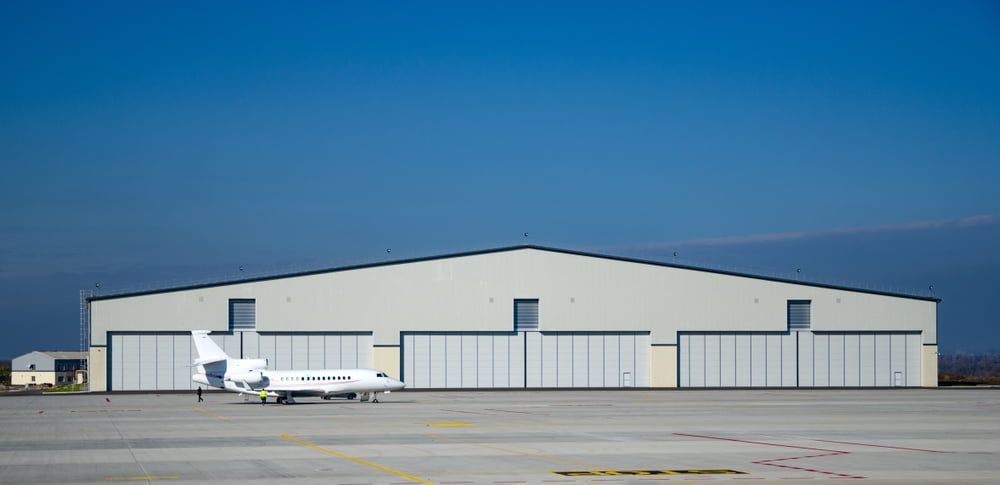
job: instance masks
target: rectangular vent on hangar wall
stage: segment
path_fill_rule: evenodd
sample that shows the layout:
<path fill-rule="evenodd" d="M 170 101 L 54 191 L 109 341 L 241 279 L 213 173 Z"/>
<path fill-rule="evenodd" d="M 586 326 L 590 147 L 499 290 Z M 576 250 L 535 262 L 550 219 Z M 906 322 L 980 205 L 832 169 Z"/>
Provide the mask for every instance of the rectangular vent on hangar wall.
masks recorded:
<path fill-rule="evenodd" d="M 255 299 L 229 299 L 229 331 L 234 332 L 255 331 L 256 327 Z"/>
<path fill-rule="evenodd" d="M 793 332 L 802 331 L 809 331 L 811 328 L 811 301 L 807 300 L 789 300 L 787 303 L 787 316 L 788 330 Z"/>
<path fill-rule="evenodd" d="M 539 299 L 514 299 L 514 331 L 518 332 L 523 331 L 539 331 Z"/>

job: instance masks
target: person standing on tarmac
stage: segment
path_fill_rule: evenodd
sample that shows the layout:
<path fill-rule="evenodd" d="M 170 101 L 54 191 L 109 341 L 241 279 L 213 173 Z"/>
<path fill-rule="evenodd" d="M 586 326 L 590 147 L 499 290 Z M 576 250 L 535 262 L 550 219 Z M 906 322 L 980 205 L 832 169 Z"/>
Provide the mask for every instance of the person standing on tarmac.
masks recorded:
<path fill-rule="evenodd" d="M 198 401 L 199 403 L 204 401 L 202 397 L 202 388 L 199 386 L 197 389 L 197 395 Z"/>
<path fill-rule="evenodd" d="M 267 393 L 266 391 L 262 389 L 259 394 L 261 401 L 262 406 L 266 404 L 267 397 Z"/>

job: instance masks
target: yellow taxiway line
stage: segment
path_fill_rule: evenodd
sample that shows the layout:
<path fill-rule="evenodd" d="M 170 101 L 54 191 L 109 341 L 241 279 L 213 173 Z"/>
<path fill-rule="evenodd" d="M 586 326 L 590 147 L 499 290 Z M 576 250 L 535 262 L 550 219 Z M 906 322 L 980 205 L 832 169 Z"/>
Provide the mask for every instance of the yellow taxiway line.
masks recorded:
<path fill-rule="evenodd" d="M 191 407 L 196 412 L 225 421 L 229 421 L 230 418 L 220 415 L 202 408 L 198 407 Z"/>
<path fill-rule="evenodd" d="M 308 447 L 317 451 L 348 460 L 386 472 L 390 473 L 409 480 L 424 484 L 433 484 L 433 482 L 396 470 L 374 463 L 339 452 L 318 446 L 318 445 L 293 437 L 287 434 L 282 434 L 280 437 L 285 440 Z"/>

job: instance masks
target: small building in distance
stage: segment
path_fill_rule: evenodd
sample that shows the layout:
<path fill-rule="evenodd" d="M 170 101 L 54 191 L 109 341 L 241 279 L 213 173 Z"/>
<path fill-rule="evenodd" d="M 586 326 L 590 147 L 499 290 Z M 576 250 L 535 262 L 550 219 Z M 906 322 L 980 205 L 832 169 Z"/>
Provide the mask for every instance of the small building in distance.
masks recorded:
<path fill-rule="evenodd" d="M 55 386 L 73 384 L 77 379 L 76 375 L 78 370 L 83 369 L 86 358 L 86 353 L 77 351 L 34 351 L 12 359 L 11 369 L 11 385 L 18 386 L 37 386 L 47 384 Z"/>

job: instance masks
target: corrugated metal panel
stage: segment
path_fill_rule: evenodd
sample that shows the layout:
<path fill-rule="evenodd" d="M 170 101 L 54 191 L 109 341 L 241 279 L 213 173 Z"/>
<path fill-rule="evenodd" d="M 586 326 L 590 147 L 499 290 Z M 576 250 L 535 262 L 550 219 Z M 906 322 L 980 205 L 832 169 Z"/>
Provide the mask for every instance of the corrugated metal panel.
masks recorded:
<path fill-rule="evenodd" d="M 362 350 L 359 345 L 359 340 L 357 335 L 341 335 L 341 349 L 343 368 L 348 369 L 352 369 L 361 367 L 360 364 L 359 354 Z"/>
<path fill-rule="evenodd" d="M 156 379 L 156 390 L 169 390 L 174 388 L 174 373 L 175 369 L 174 360 L 174 340 L 173 335 L 156 335 L 157 372 Z"/>
<path fill-rule="evenodd" d="M 811 302 L 804 300 L 789 300 L 787 303 L 787 315 L 788 329 L 791 331 L 809 331 L 811 328 Z"/>
<path fill-rule="evenodd" d="M 649 386 L 649 334 L 618 333 L 568 332 L 544 334 L 537 332 L 505 333 L 485 333 L 473 332 L 462 334 L 408 334 L 404 338 L 405 377 L 412 382 L 411 388 L 475 387 L 524 388 L 526 372 L 529 387 L 618 387 L 622 385 L 620 373 L 629 372 L 632 386 Z M 424 369 L 416 362 L 425 357 L 417 348 L 420 337 L 428 338 L 430 348 L 429 365 Z M 427 377 L 427 383 L 422 383 L 422 375 Z"/>
<path fill-rule="evenodd" d="M 751 387 L 762 387 L 766 386 L 767 369 L 766 366 L 767 362 L 766 355 L 766 334 L 756 333 L 758 334 L 751 334 Z"/>
<path fill-rule="evenodd" d="M 460 388 L 462 383 L 462 340 L 461 335 L 454 335 L 450 334 L 445 336 L 445 361 L 446 363 L 445 388 Z"/>
<path fill-rule="evenodd" d="M 886 334 L 875 334 L 875 347 L 876 351 L 875 362 L 875 385 L 879 387 L 888 387 L 892 385 L 891 376 L 890 356 L 891 350 L 890 337 Z"/>
<path fill-rule="evenodd" d="M 571 387 L 589 387 L 589 372 L 590 368 L 589 364 L 590 360 L 588 334 L 572 334 L 572 351 L 573 365 L 572 380 Z"/>
<path fill-rule="evenodd" d="M 751 338 L 750 334 L 735 334 L 736 364 L 735 362 L 736 387 L 749 387 L 751 384 L 751 366 L 746 363 L 751 362 Z"/>
<path fill-rule="evenodd" d="M 704 373 L 705 371 L 704 384 L 707 387 L 721 387 L 721 374 L 722 370 L 721 365 L 722 354 L 721 343 L 721 338 L 719 334 L 707 334 L 704 338 Z"/>
<path fill-rule="evenodd" d="M 156 390 L 157 370 L 157 347 L 155 335 L 139 335 L 139 390 Z"/>
<path fill-rule="evenodd" d="M 477 335 L 461 335 L 461 351 L 462 372 L 461 387 L 466 388 L 478 388 L 478 363 L 477 353 L 478 349 L 477 340 Z"/>
<path fill-rule="evenodd" d="M 291 335 L 291 365 L 293 370 L 304 370 L 309 369 L 309 335 Z"/>
<path fill-rule="evenodd" d="M 619 362 L 622 382 L 621 387 L 635 387 L 637 374 L 635 370 L 636 362 L 636 355 L 635 334 L 620 334 Z"/>
<path fill-rule="evenodd" d="M 782 361 L 782 374 L 781 381 L 783 387 L 793 387 L 797 386 L 797 358 L 798 352 L 796 344 L 796 337 L 797 333 L 786 333 L 781 335 Z"/>
<path fill-rule="evenodd" d="M 123 374 L 123 335 L 113 335 L 111 339 L 111 344 L 110 359 L 112 368 L 111 377 L 111 390 L 123 390 L 123 385 L 124 381 Z"/>
<path fill-rule="evenodd" d="M 910 333 L 906 335 L 907 341 L 906 348 L 907 354 L 906 356 L 907 368 L 906 378 L 907 386 L 914 387 L 921 386 L 921 370 L 922 348 L 920 334 L 916 333 Z"/>
<path fill-rule="evenodd" d="M 373 334 L 360 334 L 356 336 L 357 348 L 357 368 L 374 368 L 374 350 L 374 338 Z"/>
<path fill-rule="evenodd" d="M 343 369 L 348 368 L 343 365 L 342 352 L 341 353 L 342 339 L 342 335 L 326 335 L 324 338 L 324 365 L 326 368 Z M 408 361 L 406 365 L 410 365 Z"/>
<path fill-rule="evenodd" d="M 539 299 L 516 299 L 514 302 L 514 331 L 539 331 Z"/>
<path fill-rule="evenodd" d="M 843 385 L 846 387 L 857 387 L 861 385 L 861 363 L 860 338 L 857 333 L 848 333 L 844 335 L 844 380 Z"/>
<path fill-rule="evenodd" d="M 258 334 L 258 358 L 263 358 L 268 360 L 268 370 L 278 370 L 276 347 L 276 339 L 274 335 L 266 334 Z"/>
<path fill-rule="evenodd" d="M 510 387 L 510 377 L 509 373 L 511 364 L 510 351 L 511 344 L 509 335 L 496 335 L 493 340 L 493 367 L 494 375 L 493 377 L 494 387 L 501 388 L 506 388 Z"/>
<path fill-rule="evenodd" d="M 292 370 L 292 335 L 275 335 L 275 370 Z"/>
<path fill-rule="evenodd" d="M 430 335 L 429 378 L 429 382 L 428 387 L 437 388 L 445 388 L 447 385 L 446 372 L 446 340 L 445 335 L 436 335 Z"/>
<path fill-rule="evenodd" d="M 651 379 L 649 374 L 650 362 L 649 351 L 651 344 L 651 336 L 648 334 L 637 334 L 635 337 L 635 371 L 636 373 L 635 386 L 640 387 L 647 387 L 651 386 Z"/>
<path fill-rule="evenodd" d="M 734 334 L 724 334 L 720 336 L 720 381 L 719 385 L 722 387 L 732 387 L 736 386 L 737 361 L 737 353 L 736 344 L 737 336 Z"/>
<path fill-rule="evenodd" d="M 525 333 L 514 333 L 507 336 L 509 347 L 509 374 L 508 378 L 509 386 L 515 388 L 523 388 L 525 385 L 524 372 L 525 374 L 524 360 L 525 356 L 524 351 L 524 341 Z"/>
<path fill-rule="evenodd" d="M 194 368 L 189 366 L 193 363 L 191 355 L 192 338 L 187 335 L 173 335 L 173 389 L 191 389 L 196 386 L 191 379 L 192 375 L 195 373 Z"/>
<path fill-rule="evenodd" d="M 586 385 L 588 387 L 604 387 L 605 372 L 604 371 L 605 360 L 604 349 L 604 335 L 587 335 L 588 371 L 587 369 L 588 379 Z"/>
<path fill-rule="evenodd" d="M 557 337 L 557 387 L 572 387 L 573 383 L 572 379 L 573 373 L 573 348 L 572 335 L 560 334 Z M 553 338 L 547 335 L 542 338 Z"/>
<path fill-rule="evenodd" d="M 122 386 L 117 390 L 138 390 L 140 377 L 139 369 L 140 363 L 139 335 L 123 335 L 120 349 L 122 360 Z"/>
<path fill-rule="evenodd" d="M 781 335 L 772 333 L 765 334 L 766 350 L 765 348 L 765 355 L 766 364 L 765 381 L 767 387 L 782 387 L 782 365 L 783 357 Z"/>
<path fill-rule="evenodd" d="M 801 387 L 812 387 L 816 385 L 813 377 L 814 371 L 814 334 L 811 332 L 796 332 L 798 349 L 798 385 Z"/>
<path fill-rule="evenodd" d="M 819 387 L 829 387 L 830 367 L 829 350 L 830 342 L 828 334 L 820 333 L 814 333 L 813 350 L 814 359 L 813 362 L 813 376 L 814 386 Z"/>
<path fill-rule="evenodd" d="M 829 385 L 832 387 L 845 387 L 845 374 L 846 367 L 845 358 L 845 335 L 838 333 L 829 335 L 829 368 L 830 380 Z"/>
<path fill-rule="evenodd" d="M 906 355 L 907 351 L 906 344 L 906 334 L 895 333 L 890 335 L 890 386 L 897 387 L 901 387 L 906 386 Z M 901 379 L 894 378 L 898 372 Z"/>
<path fill-rule="evenodd" d="M 541 342 L 542 350 L 542 364 L 541 368 L 542 380 L 542 387 L 557 387 L 558 383 L 558 338 L 554 336 L 547 336 L 543 334 Z"/>
<path fill-rule="evenodd" d="M 705 335 L 701 334 L 691 334 L 689 342 L 688 362 L 689 366 L 689 385 L 692 387 L 704 387 L 706 384 L 705 376 L 706 372 L 706 354 Z"/>
<path fill-rule="evenodd" d="M 240 332 L 238 335 L 242 343 L 243 358 L 252 359 L 260 358 L 259 342 L 260 340 L 259 334 L 255 332 Z"/>
<path fill-rule="evenodd" d="M 226 335 L 222 335 L 222 342 L 221 346 L 226 354 L 231 358 L 238 359 L 242 358 L 241 337 L 240 333 L 233 334 L 231 333 Z"/>
<path fill-rule="evenodd" d="M 251 331 L 255 331 L 256 327 L 255 299 L 229 299 L 229 328 L 231 332 Z"/>
<path fill-rule="evenodd" d="M 860 371 L 861 381 L 860 385 L 863 387 L 870 387 L 874 386 L 876 382 L 875 378 L 876 370 L 876 354 L 875 335 L 871 333 L 860 333 Z"/>
<path fill-rule="evenodd" d="M 413 382 L 413 387 L 420 388 L 426 388 L 430 387 L 431 381 L 431 367 L 430 363 L 431 355 L 431 335 L 413 335 L 414 341 L 413 363 L 412 367 L 413 371 L 411 378 Z"/>
<path fill-rule="evenodd" d="M 493 341 L 494 337 L 491 333 L 490 334 L 476 335 L 477 361 L 477 383 L 479 388 L 490 388 L 495 387 L 493 376 Z"/>
<path fill-rule="evenodd" d="M 312 369 L 325 369 L 333 367 L 326 366 L 325 361 L 325 336 L 321 335 L 307 335 L 307 353 L 308 357 L 307 368 Z"/>
<path fill-rule="evenodd" d="M 679 343 L 678 354 L 678 375 L 679 373 L 678 383 L 679 387 L 691 387 L 690 380 L 690 334 L 683 333 L 678 336 Z"/>
<path fill-rule="evenodd" d="M 526 353 L 525 359 L 527 383 L 525 387 L 537 388 L 542 386 L 542 360 L 543 356 L 542 341 L 542 334 L 535 332 L 528 332 L 523 334 L 525 339 Z"/>
<path fill-rule="evenodd" d="M 414 343 L 414 335 L 410 334 L 404 334 L 402 337 L 402 347 L 401 351 L 402 367 L 402 375 L 401 379 L 411 387 L 414 387 L 415 382 L 414 377 L 414 354 L 415 350 Z"/>

